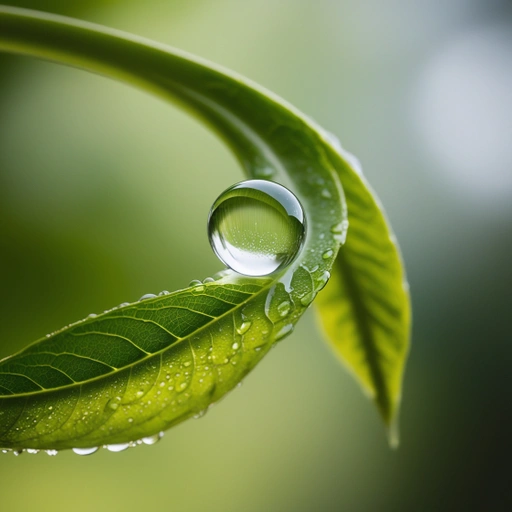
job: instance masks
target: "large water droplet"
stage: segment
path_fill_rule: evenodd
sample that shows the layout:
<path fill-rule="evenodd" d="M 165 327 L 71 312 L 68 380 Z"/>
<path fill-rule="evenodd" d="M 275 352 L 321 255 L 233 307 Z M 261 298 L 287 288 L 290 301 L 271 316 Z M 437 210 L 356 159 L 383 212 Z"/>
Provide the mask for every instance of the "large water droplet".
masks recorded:
<path fill-rule="evenodd" d="M 218 257 L 230 268 L 241 274 L 252 276 L 260 276 L 267 275 L 291 263 L 301 248 L 305 237 L 305 219 L 303 210 L 297 198 L 286 188 L 274 182 L 263 180 L 249 180 L 232 186 L 219 196 L 213 205 L 208 220 L 208 232 L 211 245 Z"/>

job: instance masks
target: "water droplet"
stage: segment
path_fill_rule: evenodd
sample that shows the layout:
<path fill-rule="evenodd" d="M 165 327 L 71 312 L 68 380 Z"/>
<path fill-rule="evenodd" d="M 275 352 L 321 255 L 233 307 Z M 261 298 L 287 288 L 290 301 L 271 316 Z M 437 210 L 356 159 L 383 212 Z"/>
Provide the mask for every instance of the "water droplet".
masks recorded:
<path fill-rule="evenodd" d="M 312 303 L 316 295 L 316 293 L 312 291 L 308 293 L 307 293 L 302 297 L 301 298 L 301 303 L 303 306 L 307 306 Z"/>
<path fill-rule="evenodd" d="M 14 457 L 15 456 L 19 456 L 23 454 L 23 450 L 21 449 L 19 450 L 13 450 Z"/>
<path fill-rule="evenodd" d="M 330 277 L 330 273 L 328 271 L 324 271 L 321 276 L 319 276 L 316 280 L 317 287 L 317 291 L 319 291 L 324 288 L 328 281 Z"/>
<path fill-rule="evenodd" d="M 249 180 L 232 186 L 219 196 L 212 207 L 208 220 L 208 230 L 211 246 L 219 258 L 229 267 L 241 274 L 252 276 L 260 276 L 267 275 L 291 263 L 301 248 L 304 240 L 305 230 L 305 217 L 298 199 L 286 188 L 276 183 L 263 180 Z"/>
<path fill-rule="evenodd" d="M 142 301 L 148 299 L 155 298 L 156 296 L 155 294 L 149 293 L 147 294 L 146 294 L 141 297 L 140 297 L 139 301 Z"/>
<path fill-rule="evenodd" d="M 50 449 L 51 450 L 46 450 L 46 453 L 50 456 L 56 456 L 58 454 L 58 450 Z"/>
<path fill-rule="evenodd" d="M 92 313 L 88 315 L 88 318 L 93 318 L 97 317 L 97 314 L 93 313 Z"/>
<path fill-rule="evenodd" d="M 105 446 L 108 451 L 113 452 L 120 452 L 126 450 L 131 445 L 128 443 L 123 443 L 121 444 L 110 444 Z"/>
<path fill-rule="evenodd" d="M 251 325 L 251 322 L 247 321 L 248 322 L 244 322 L 236 329 L 238 334 L 241 335 L 245 334 L 249 329 Z"/>
<path fill-rule="evenodd" d="M 96 447 L 92 447 L 90 448 L 73 448 L 72 450 L 75 454 L 83 456 L 89 455 L 94 453 L 100 448 Z"/>
<path fill-rule="evenodd" d="M 238 350 L 239 346 L 239 343 L 236 342 L 232 344 L 232 349 L 234 350 Z"/>
<path fill-rule="evenodd" d="M 196 413 L 193 417 L 194 419 L 198 419 L 204 416 L 206 413 L 208 409 L 206 408 Z"/>
<path fill-rule="evenodd" d="M 141 398 L 144 394 L 145 393 L 141 390 L 140 390 L 136 392 L 136 396 L 137 398 Z"/>
<path fill-rule="evenodd" d="M 147 445 L 152 445 L 156 443 L 164 436 L 164 432 L 158 432 L 160 433 L 151 436 L 145 437 L 141 439 L 142 443 L 146 444 Z"/>
<path fill-rule="evenodd" d="M 39 450 L 37 449 L 32 449 L 30 448 L 25 451 L 30 454 L 35 454 L 39 453 Z"/>
<path fill-rule="evenodd" d="M 289 302 L 287 301 L 285 301 L 280 304 L 279 304 L 277 309 L 280 316 L 283 317 L 287 316 L 289 314 L 291 306 Z"/>
<path fill-rule="evenodd" d="M 332 196 L 329 190 L 327 189 L 323 189 L 321 193 L 322 197 L 327 198 L 331 198 Z"/>
<path fill-rule="evenodd" d="M 185 361 L 183 364 L 183 366 L 188 367 L 191 365 L 191 361 Z"/>
<path fill-rule="evenodd" d="M 328 259 L 332 257 L 334 253 L 333 252 L 333 251 L 329 249 L 322 254 L 322 258 L 324 259 Z"/>
<path fill-rule="evenodd" d="M 202 282 L 199 280 L 192 280 L 191 282 L 190 280 L 189 287 L 190 287 L 199 286 L 197 285 L 202 285 Z"/>
<path fill-rule="evenodd" d="M 342 243 L 344 243 L 345 242 L 349 224 L 348 220 L 343 220 L 343 221 L 339 223 L 332 226 L 331 231 L 334 235 L 334 238 L 338 240 Z"/>
<path fill-rule="evenodd" d="M 215 281 L 212 277 L 208 277 L 203 280 L 204 285 L 205 284 L 210 283 Z"/>
<path fill-rule="evenodd" d="M 126 302 L 121 303 L 118 307 L 120 308 L 125 307 L 130 305 L 130 303 Z"/>
<path fill-rule="evenodd" d="M 119 405 L 120 405 L 121 397 L 114 397 L 109 400 L 106 405 L 109 409 L 114 410 L 114 411 L 118 409 Z"/>
<path fill-rule="evenodd" d="M 169 295 L 170 293 L 169 291 L 165 290 L 162 291 L 157 295 L 162 296 Z"/>
<path fill-rule="evenodd" d="M 288 335 L 292 332 L 294 327 L 293 324 L 287 324 L 281 328 L 275 336 L 275 341 L 279 341 Z"/>

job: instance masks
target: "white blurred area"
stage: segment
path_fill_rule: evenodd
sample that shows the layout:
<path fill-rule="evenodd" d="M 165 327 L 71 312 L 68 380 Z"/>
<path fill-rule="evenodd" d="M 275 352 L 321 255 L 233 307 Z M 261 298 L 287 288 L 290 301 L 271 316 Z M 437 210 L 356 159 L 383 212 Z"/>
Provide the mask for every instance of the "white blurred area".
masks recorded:
<path fill-rule="evenodd" d="M 457 192 L 458 197 L 470 197 L 474 204 L 501 207 L 512 198 L 512 34 L 507 26 L 494 25 L 467 30 L 446 41 L 431 57 L 419 74 L 413 96 L 412 112 L 415 124 L 421 138 L 423 156 L 430 160 L 432 170 Z"/>

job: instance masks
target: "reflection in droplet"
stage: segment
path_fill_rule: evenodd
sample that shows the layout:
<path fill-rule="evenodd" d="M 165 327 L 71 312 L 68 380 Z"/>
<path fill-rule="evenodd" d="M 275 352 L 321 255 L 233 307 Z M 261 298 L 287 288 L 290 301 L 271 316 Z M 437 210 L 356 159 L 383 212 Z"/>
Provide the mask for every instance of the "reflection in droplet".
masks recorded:
<path fill-rule="evenodd" d="M 305 219 L 303 210 L 297 198 L 286 188 L 274 182 L 263 180 L 249 180 L 228 188 L 213 204 L 208 220 L 208 232 L 211 245 L 218 257 L 229 267 L 241 274 L 252 276 L 260 276 L 267 275 L 291 263 L 301 248 L 305 237 Z"/>

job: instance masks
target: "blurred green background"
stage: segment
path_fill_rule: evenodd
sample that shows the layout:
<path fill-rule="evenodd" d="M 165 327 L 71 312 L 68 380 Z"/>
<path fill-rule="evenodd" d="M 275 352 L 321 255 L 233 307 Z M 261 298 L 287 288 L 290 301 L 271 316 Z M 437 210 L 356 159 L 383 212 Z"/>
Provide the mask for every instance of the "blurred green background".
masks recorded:
<path fill-rule="evenodd" d="M 511 428 L 512 180 L 512 4 L 504 0 L 361 0 L 298 0 L 90 1 L 26 0 L 15 4 L 65 14 L 124 30 L 184 49 L 237 71 L 276 92 L 339 136 L 344 146 L 361 159 L 365 173 L 382 200 L 401 244 L 411 284 L 414 313 L 413 346 L 406 374 L 401 417 L 401 448 L 390 451 L 377 413 L 323 343 L 311 311 L 297 327 L 296 332 L 268 356 L 242 386 L 199 421 L 190 421 L 169 431 L 159 444 L 116 454 L 102 451 L 88 458 L 65 452 L 51 458 L 45 455 L 0 456 L 0 509 L 7 511 L 175 510 L 186 511 L 507 511 L 512 510 Z M 0 358 L 72 321 L 150 292 L 179 289 L 193 279 L 202 279 L 222 268 L 208 246 L 205 225 L 210 205 L 220 192 L 243 177 L 229 150 L 197 121 L 170 105 L 124 85 L 79 71 L 26 58 L 0 54 Z"/>

